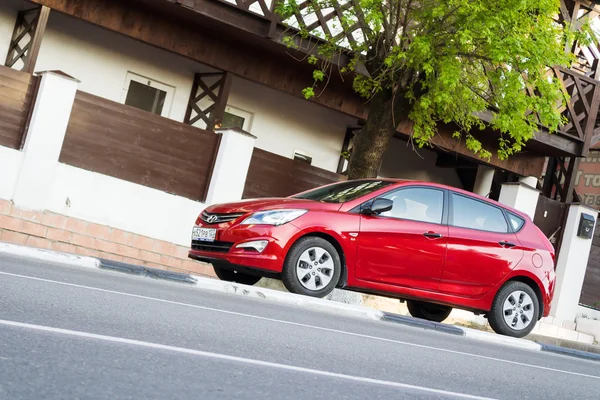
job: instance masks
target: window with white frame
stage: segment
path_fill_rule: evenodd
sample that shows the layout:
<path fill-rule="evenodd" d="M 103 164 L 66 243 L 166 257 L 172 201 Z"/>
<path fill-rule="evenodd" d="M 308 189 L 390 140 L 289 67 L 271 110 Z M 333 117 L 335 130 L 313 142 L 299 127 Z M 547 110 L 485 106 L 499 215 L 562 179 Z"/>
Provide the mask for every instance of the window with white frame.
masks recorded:
<path fill-rule="evenodd" d="M 128 72 L 126 78 L 123 90 L 122 103 L 145 111 L 165 117 L 169 116 L 175 88 L 152 79 Z"/>
<path fill-rule="evenodd" d="M 221 124 L 221 128 L 239 128 L 249 132 L 251 131 L 253 119 L 253 114 L 247 111 L 238 108 L 233 106 L 227 105 L 224 113 L 223 120 Z"/>
<path fill-rule="evenodd" d="M 294 150 L 293 157 L 294 160 L 302 162 L 311 165 L 312 163 L 312 157 L 308 155 L 308 154 L 301 150 Z"/>

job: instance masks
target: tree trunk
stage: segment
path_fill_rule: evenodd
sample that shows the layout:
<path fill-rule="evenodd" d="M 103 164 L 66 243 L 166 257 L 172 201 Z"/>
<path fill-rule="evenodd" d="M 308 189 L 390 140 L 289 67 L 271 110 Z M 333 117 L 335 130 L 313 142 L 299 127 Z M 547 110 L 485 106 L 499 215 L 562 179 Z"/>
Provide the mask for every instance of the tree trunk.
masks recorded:
<path fill-rule="evenodd" d="M 382 163 L 384 154 L 389 144 L 390 140 L 393 136 L 399 123 L 408 117 L 408 101 L 404 98 L 404 94 L 397 94 L 395 100 L 391 90 L 382 90 L 374 96 L 370 102 L 369 111 L 365 124 L 355 138 L 352 149 L 352 154 L 349 161 L 348 175 L 348 179 L 373 178 L 377 177 Z"/>

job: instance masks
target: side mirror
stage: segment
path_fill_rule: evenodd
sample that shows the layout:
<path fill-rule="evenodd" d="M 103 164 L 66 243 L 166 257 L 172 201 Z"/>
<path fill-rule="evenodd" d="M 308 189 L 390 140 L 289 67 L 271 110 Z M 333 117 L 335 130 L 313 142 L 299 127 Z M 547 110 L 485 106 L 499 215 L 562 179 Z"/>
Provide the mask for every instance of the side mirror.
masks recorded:
<path fill-rule="evenodd" d="M 374 200 L 370 206 L 365 207 L 362 211 L 363 214 L 369 215 L 380 214 L 384 212 L 390 211 L 393 207 L 393 201 L 388 199 L 380 198 Z"/>

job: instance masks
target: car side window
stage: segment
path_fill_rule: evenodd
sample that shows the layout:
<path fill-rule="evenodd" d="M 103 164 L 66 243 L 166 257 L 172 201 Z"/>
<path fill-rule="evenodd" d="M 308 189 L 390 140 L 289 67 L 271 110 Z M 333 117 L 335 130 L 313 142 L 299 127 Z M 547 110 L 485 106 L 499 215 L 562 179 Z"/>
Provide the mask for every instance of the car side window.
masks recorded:
<path fill-rule="evenodd" d="M 415 188 L 417 187 L 397 190 L 380 197 L 392 200 L 394 204 L 392 210 L 380 214 L 381 216 L 439 224 L 442 223 L 443 208 L 444 202 L 444 192 L 440 190 L 431 188 Z"/>
<path fill-rule="evenodd" d="M 453 226 L 499 233 L 508 233 L 508 225 L 501 209 L 487 204 L 481 201 L 453 193 L 452 196 L 452 206 L 451 223 Z"/>
<path fill-rule="evenodd" d="M 511 213 L 506 213 L 508 214 L 508 218 L 512 227 L 514 232 L 518 232 L 521 229 L 525 222 L 522 218 L 515 215 Z"/>

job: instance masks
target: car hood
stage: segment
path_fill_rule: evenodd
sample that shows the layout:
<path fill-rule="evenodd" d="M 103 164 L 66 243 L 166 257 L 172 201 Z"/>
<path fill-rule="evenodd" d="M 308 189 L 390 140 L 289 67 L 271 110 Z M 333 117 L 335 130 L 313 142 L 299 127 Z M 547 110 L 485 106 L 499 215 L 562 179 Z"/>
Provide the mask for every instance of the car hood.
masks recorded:
<path fill-rule="evenodd" d="M 262 199 L 254 199 L 244 200 L 237 202 L 218 204 L 208 207 L 205 211 L 209 213 L 216 213 L 220 214 L 233 213 L 248 213 L 258 211 L 281 209 L 297 209 L 320 210 L 338 210 L 342 204 L 334 203 L 326 203 L 303 199 L 283 198 L 264 198 Z"/>

